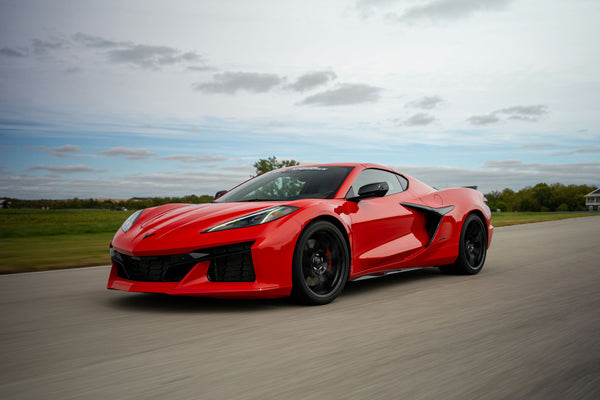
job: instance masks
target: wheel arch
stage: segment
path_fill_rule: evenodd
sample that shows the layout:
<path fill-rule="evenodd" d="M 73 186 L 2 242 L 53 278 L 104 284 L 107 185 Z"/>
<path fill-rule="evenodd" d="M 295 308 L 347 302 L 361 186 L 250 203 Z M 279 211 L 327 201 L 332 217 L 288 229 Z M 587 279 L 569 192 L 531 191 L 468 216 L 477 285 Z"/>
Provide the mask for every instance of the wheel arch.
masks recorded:
<path fill-rule="evenodd" d="M 475 215 L 480 218 L 485 228 L 484 233 L 486 237 L 486 243 L 488 243 L 488 248 L 489 246 L 489 237 L 488 226 L 488 222 L 483 212 L 477 209 L 474 209 L 465 215 L 465 217 L 463 221 L 463 225 L 469 215 Z M 462 223 L 461 225 L 461 230 L 462 228 Z"/>
<path fill-rule="evenodd" d="M 352 249 L 348 233 L 346 228 L 342 222 L 338 219 L 330 215 L 321 215 L 314 218 L 308 223 L 304 226 L 303 231 L 308 226 L 313 223 L 319 221 L 326 221 L 332 223 L 340 232 L 344 238 L 349 252 L 350 262 L 352 266 Z"/>

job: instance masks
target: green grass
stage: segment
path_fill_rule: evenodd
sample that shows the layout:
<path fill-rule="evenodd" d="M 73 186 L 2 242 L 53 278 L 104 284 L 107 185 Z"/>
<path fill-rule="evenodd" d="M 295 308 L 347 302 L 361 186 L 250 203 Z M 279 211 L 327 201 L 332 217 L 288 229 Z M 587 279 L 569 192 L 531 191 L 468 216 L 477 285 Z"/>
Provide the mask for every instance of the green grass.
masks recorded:
<path fill-rule="evenodd" d="M 0 274 L 86 266 L 110 264 L 108 248 L 110 241 L 121 224 L 132 212 L 101 210 L 42 210 L 10 209 L 0 211 Z"/>
<path fill-rule="evenodd" d="M 0 210 L 0 274 L 110 264 L 108 245 L 114 234 L 123 222 L 132 212 L 100 210 L 33 210 L 12 209 L 8 210 Z M 517 224 L 600 215 L 600 213 L 541 213 L 527 212 L 511 213 L 493 213 L 492 224 L 497 227 Z"/>
<path fill-rule="evenodd" d="M 580 212 L 582 213 L 560 212 L 505 212 L 501 213 L 492 213 L 492 224 L 496 227 L 539 222 L 576 218 L 600 215 L 600 213 Z"/>
<path fill-rule="evenodd" d="M 20 209 L 0 210 L 0 239 L 9 238 L 28 238 L 34 236 L 77 235 L 108 232 L 115 233 L 122 223 L 133 211 L 89 210 L 62 210 Z"/>

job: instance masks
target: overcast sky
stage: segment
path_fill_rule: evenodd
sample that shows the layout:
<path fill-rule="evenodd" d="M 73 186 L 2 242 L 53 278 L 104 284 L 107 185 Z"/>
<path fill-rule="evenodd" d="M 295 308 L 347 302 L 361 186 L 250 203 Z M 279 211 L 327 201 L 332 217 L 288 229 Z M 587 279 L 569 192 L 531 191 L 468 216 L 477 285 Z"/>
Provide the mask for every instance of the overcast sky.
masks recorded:
<path fill-rule="evenodd" d="M 454 0 L 196 1 L 14 1 L 0 0 L 0 197 L 36 198 L 117 198 L 214 194 L 218 190 L 229 188 L 254 174 L 253 162 L 273 155 L 306 163 L 347 161 L 370 162 L 391 166 L 439 188 L 477 184 L 483 192 L 509 187 L 516 190 L 539 182 L 600 185 L 600 2 L 596 0 Z"/>

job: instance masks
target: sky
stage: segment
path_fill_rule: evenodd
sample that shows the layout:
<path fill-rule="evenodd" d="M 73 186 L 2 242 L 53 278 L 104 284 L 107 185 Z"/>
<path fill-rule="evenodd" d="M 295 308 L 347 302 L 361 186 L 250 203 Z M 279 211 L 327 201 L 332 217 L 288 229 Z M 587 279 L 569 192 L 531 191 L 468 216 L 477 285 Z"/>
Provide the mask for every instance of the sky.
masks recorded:
<path fill-rule="evenodd" d="M 0 0 L 0 196 L 24 199 L 104 198 L 125 199 L 129 197 L 203 195 L 230 188 L 254 175 L 254 161 L 272 156 L 306 163 L 367 162 L 389 166 L 438 188 L 476 185 L 484 192 L 509 188 L 516 190 L 541 182 L 600 186 L 600 4 L 597 0 L 332 0 L 112 1 L 64 1 Z"/>

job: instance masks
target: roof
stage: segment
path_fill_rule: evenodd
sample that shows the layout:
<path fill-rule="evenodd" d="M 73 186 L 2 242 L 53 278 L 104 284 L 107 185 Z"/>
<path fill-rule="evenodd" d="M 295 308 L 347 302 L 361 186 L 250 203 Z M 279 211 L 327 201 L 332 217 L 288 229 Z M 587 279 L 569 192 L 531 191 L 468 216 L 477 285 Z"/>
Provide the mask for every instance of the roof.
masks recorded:
<path fill-rule="evenodd" d="M 600 188 L 599 188 L 595 190 L 584 196 L 587 197 L 591 197 L 600 196 Z"/>

